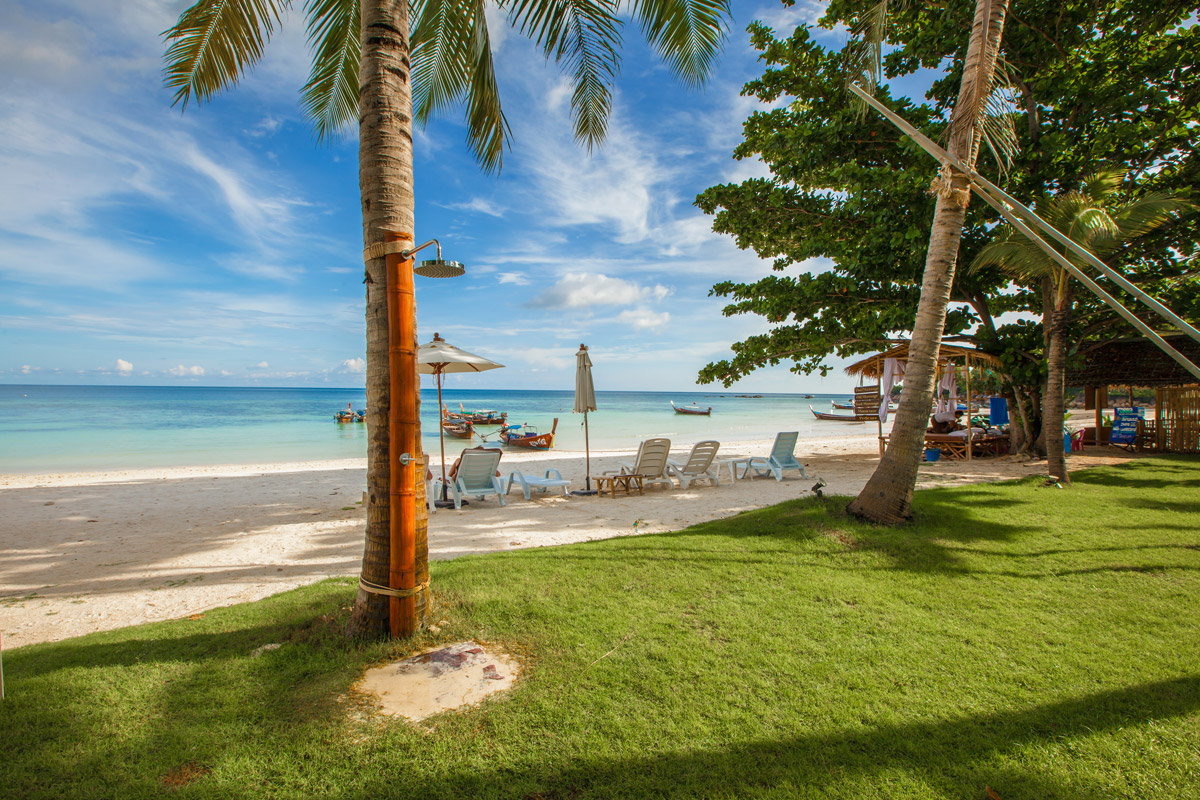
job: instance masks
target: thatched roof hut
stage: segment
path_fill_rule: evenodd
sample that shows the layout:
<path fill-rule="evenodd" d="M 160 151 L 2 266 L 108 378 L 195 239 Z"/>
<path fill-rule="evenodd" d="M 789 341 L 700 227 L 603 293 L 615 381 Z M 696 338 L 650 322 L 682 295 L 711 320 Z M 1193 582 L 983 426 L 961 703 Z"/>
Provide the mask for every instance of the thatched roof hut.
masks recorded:
<path fill-rule="evenodd" d="M 895 358 L 901 361 L 908 361 L 909 343 L 903 343 L 886 351 L 874 355 L 846 367 L 845 372 L 849 375 L 877 379 L 881 376 L 884 361 L 889 358 Z M 943 342 L 940 347 L 938 360 L 940 364 L 946 364 L 952 361 L 964 360 L 972 367 L 978 366 L 999 367 L 1001 363 L 995 356 L 970 348 L 947 344 Z"/>
<path fill-rule="evenodd" d="M 1137 387 L 1175 387 L 1196 384 L 1196 379 L 1154 343 L 1147 338 L 1137 337 L 1112 340 L 1085 349 L 1080 357 L 1072 360 L 1068 367 L 1066 380 L 1067 386 L 1080 387 L 1132 386 Z M 1200 344 L 1181 334 L 1163 336 L 1173 347 L 1194 363 L 1200 363 Z"/>

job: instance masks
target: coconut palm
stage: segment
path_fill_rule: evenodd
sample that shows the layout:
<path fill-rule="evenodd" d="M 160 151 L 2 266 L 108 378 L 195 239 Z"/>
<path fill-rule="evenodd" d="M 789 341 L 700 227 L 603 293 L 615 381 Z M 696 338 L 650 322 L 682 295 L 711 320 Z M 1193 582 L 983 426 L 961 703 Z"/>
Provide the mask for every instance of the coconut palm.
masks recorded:
<path fill-rule="evenodd" d="M 1069 273 L 1042 248 L 1012 227 L 1004 226 L 973 260 L 971 270 L 995 265 L 1019 281 L 1036 284 L 1046 282 L 1049 294 L 1044 322 L 1047 336 L 1047 380 L 1043 396 L 1043 414 L 1049 478 L 1063 484 L 1070 482 L 1065 462 L 1064 441 L 1057 428 L 1065 413 L 1064 402 L 1067 343 L 1073 300 L 1073 285 Z M 1119 193 L 1126 176 L 1121 169 L 1106 169 L 1085 180 L 1079 189 L 1044 198 L 1035 206 L 1038 215 L 1069 238 L 1103 260 L 1125 244 L 1146 234 L 1172 219 L 1174 214 L 1193 209 L 1195 205 L 1183 198 L 1152 192 L 1131 200 L 1119 200 Z M 1070 250 L 1062 254 L 1084 272 L 1092 268 Z"/>
<path fill-rule="evenodd" d="M 907 368 L 899 407 L 884 456 L 863 490 L 849 506 L 851 513 L 882 523 L 894 524 L 908 519 L 936 380 L 936 366 L 963 225 L 970 196 L 969 181 L 965 174 L 947 167 L 940 172 L 932 187 L 937 196 L 918 309 L 912 332 Z M 972 169 L 982 140 L 999 146 L 998 137 L 986 135 L 997 117 L 987 111 L 995 96 L 996 63 L 1009 0 L 976 0 L 974 22 L 963 67 L 960 91 L 950 121 L 946 151 Z M 881 16 L 888 2 L 884 0 L 864 17 Z M 879 54 L 868 47 L 862 51 L 872 55 L 877 72 Z M 866 26 L 877 31 L 883 25 L 872 23 Z M 882 42 L 882 34 L 876 33 L 872 40 Z"/>
<path fill-rule="evenodd" d="M 468 144 L 486 170 L 499 170 L 509 135 L 492 62 L 488 24 L 483 0 L 308 0 L 303 4 L 315 59 L 302 98 L 321 138 L 357 121 L 364 248 L 384 242 L 386 231 L 414 232 L 412 124 L 458 103 L 465 111 Z M 590 148 L 604 139 L 623 26 L 618 14 L 626 9 L 677 77 L 698 87 L 711 71 L 722 44 L 730 15 L 727 0 L 500 0 L 497 4 L 511 26 L 537 43 L 566 73 L 574 89 L 571 101 L 575 136 Z M 166 32 L 165 81 L 175 91 L 175 104 L 202 101 L 236 83 L 261 57 L 266 44 L 291 5 L 291 0 L 199 0 L 182 14 L 177 24 Z M 388 417 L 389 407 L 385 258 L 381 256 L 366 261 L 367 406 L 370 437 L 368 447 L 368 517 L 362 575 L 368 583 L 388 584 Z M 382 635 L 387 629 L 387 600 L 359 589 L 350 627 L 355 635 Z M 418 584 L 427 578 L 426 516 L 417 498 Z M 417 595 L 417 625 L 424 617 L 428 595 Z"/>

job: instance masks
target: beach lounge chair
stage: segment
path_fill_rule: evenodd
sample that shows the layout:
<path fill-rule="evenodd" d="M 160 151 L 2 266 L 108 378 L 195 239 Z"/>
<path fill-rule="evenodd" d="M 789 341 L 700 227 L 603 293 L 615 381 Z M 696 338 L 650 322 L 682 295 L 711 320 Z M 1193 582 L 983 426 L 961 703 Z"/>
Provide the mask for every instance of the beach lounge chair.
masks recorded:
<path fill-rule="evenodd" d="M 798 436 L 798 432 L 779 432 L 776 437 L 770 455 L 766 457 L 753 457 L 748 461 L 744 475 L 748 475 L 752 469 L 755 475 L 764 476 L 771 473 L 778 482 L 782 480 L 784 471 L 790 469 L 799 470 L 801 479 L 806 477 L 803 465 L 794 457 L 794 449 Z"/>
<path fill-rule="evenodd" d="M 501 478 L 496 475 L 497 467 L 503 452 L 489 449 L 485 450 L 468 448 L 463 450 L 455 477 L 451 479 L 448 486 L 456 509 L 461 509 L 462 501 L 466 495 L 482 499 L 488 495 L 496 495 L 502 507 L 506 505 Z M 440 492 L 440 479 L 435 490 Z"/>
<path fill-rule="evenodd" d="M 644 476 L 644 483 L 651 484 L 657 483 L 664 484 L 668 488 L 674 488 L 674 484 L 666 474 L 667 464 L 670 448 L 670 440 L 665 438 L 653 438 L 643 441 L 640 445 L 636 458 L 633 463 L 624 462 L 620 464 L 620 469 L 603 472 L 604 476 L 619 474 L 639 474 Z"/>
<path fill-rule="evenodd" d="M 668 474 L 679 481 L 680 489 L 688 489 L 693 481 L 708 479 L 713 485 L 719 485 L 718 466 L 713 463 L 721 443 L 713 440 L 706 440 L 696 443 L 693 447 L 686 462 L 682 465 L 668 458 L 667 465 Z"/>

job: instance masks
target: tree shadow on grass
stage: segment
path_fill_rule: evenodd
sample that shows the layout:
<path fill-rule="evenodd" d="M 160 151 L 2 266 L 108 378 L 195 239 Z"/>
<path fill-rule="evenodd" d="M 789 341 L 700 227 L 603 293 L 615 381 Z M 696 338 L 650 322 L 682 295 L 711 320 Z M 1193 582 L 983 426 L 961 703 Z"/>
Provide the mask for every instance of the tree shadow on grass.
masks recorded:
<path fill-rule="evenodd" d="M 931 721 L 875 725 L 827 734 L 798 735 L 792 738 L 738 743 L 724 749 L 691 746 L 688 742 L 664 742 L 667 754 L 606 760 L 583 757 L 529 766 L 463 770 L 421 784 L 422 792 L 431 797 L 519 797 L 539 799 L 601 797 L 744 797 L 778 793 L 786 786 L 805 796 L 822 796 L 829 789 L 841 796 L 860 787 L 882 792 L 902 774 L 909 782 L 929 787 L 931 796 L 982 797 L 987 785 L 1006 798 L 1110 800 L 1114 786 L 1088 784 L 1066 756 L 1072 748 L 1044 760 L 1063 765 L 1055 775 L 1024 764 L 1020 750 L 1028 746 L 1056 749 L 1072 738 L 1094 736 L 1193 714 L 1200 708 L 1200 676 L 1192 675 L 1153 682 L 1025 709 Z M 379 776 L 338 797 L 394 796 L 398 788 L 395 782 Z"/>

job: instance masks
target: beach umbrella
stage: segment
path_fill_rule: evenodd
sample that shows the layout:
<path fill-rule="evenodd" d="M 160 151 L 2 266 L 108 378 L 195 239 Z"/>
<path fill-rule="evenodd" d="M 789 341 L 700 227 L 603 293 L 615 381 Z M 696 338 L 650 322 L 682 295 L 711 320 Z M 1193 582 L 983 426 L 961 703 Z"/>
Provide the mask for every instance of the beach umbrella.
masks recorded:
<path fill-rule="evenodd" d="M 596 404 L 594 386 L 591 372 L 592 364 L 586 345 L 581 344 L 579 350 L 576 354 L 577 362 L 574 413 L 584 413 L 585 443 L 585 479 L 586 493 L 592 493 L 590 486 L 590 445 L 588 437 L 588 411 L 596 411 Z"/>
<path fill-rule="evenodd" d="M 439 437 L 441 453 L 443 496 L 441 502 L 447 502 L 444 432 L 441 424 L 444 420 L 444 405 L 442 401 L 442 376 L 447 373 L 457 373 L 480 372 L 505 366 L 451 345 L 435 333 L 432 341 L 419 347 L 417 359 L 419 373 L 436 375 L 438 394 L 439 418 Z"/>

